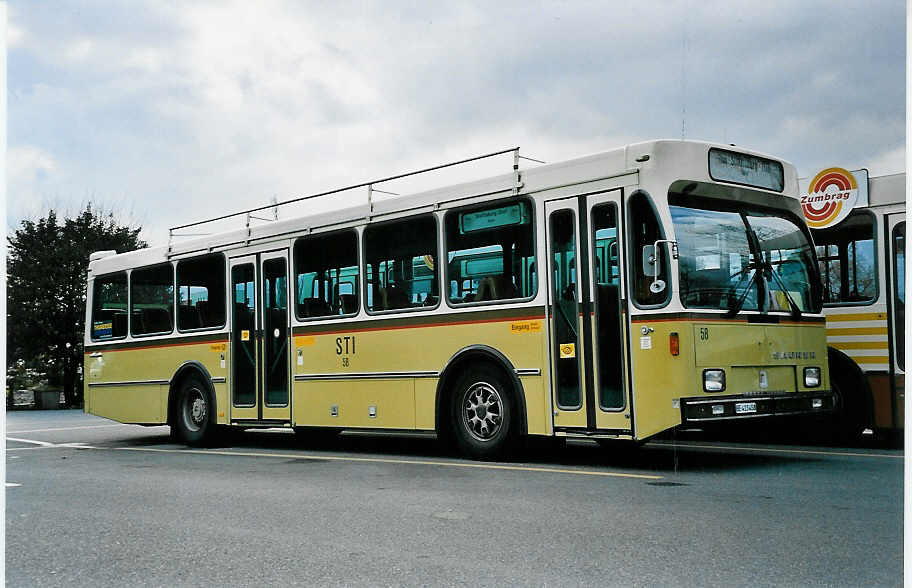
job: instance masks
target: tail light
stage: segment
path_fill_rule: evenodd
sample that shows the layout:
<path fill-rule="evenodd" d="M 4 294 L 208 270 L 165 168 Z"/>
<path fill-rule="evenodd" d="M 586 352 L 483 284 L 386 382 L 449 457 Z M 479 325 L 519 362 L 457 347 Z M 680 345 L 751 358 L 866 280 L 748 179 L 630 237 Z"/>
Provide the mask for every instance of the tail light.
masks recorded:
<path fill-rule="evenodd" d="M 680 352 L 679 341 L 679 336 L 677 332 L 670 333 L 669 344 L 670 352 L 672 356 L 678 356 Z"/>

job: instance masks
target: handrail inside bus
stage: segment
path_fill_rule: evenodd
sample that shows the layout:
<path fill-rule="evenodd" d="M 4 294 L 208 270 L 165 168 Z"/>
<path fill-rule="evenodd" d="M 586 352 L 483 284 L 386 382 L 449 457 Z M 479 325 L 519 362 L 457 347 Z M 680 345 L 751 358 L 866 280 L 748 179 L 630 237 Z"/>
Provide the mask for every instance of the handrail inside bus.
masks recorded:
<path fill-rule="evenodd" d="M 358 188 L 368 187 L 368 204 L 372 207 L 371 192 L 390 194 L 394 193 L 375 189 L 373 185 L 390 181 L 492 157 L 509 153 L 514 153 L 513 171 L 516 172 L 519 168 L 519 160 L 523 159 L 538 162 L 538 160 L 520 156 L 519 152 L 520 146 L 510 148 L 418 170 L 399 174 L 344 187 L 322 192 L 294 198 L 212 218 L 176 226 L 169 228 L 169 234 L 168 247 L 170 252 L 173 237 L 199 235 L 198 233 L 190 234 L 175 234 L 175 231 L 240 216 L 247 215 L 247 227 L 249 232 L 249 224 L 251 219 L 274 220 L 251 216 L 252 213 L 268 209 L 277 209 L 277 207 L 315 198 L 339 193 Z"/>

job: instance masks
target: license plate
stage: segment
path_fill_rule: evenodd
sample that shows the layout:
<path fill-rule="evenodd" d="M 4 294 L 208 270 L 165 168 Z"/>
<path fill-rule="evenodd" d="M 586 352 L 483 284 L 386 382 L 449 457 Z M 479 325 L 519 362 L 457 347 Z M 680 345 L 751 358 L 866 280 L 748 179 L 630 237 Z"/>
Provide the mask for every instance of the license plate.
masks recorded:
<path fill-rule="evenodd" d="M 735 410 L 736 414 L 748 414 L 757 412 L 757 402 L 744 402 L 742 403 L 735 403 Z"/>

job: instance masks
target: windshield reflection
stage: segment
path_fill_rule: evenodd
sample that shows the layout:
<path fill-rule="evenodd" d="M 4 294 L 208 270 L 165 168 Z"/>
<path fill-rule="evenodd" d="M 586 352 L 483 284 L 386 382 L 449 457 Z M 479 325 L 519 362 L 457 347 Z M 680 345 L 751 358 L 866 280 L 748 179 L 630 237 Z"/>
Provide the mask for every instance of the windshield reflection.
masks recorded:
<path fill-rule="evenodd" d="M 812 250 L 804 232 L 792 219 L 782 215 L 752 210 L 719 210 L 671 205 L 670 209 L 679 250 L 680 296 L 684 307 L 728 310 L 735 314 L 738 310 L 799 312 L 818 312 L 820 295 L 814 287 Z"/>

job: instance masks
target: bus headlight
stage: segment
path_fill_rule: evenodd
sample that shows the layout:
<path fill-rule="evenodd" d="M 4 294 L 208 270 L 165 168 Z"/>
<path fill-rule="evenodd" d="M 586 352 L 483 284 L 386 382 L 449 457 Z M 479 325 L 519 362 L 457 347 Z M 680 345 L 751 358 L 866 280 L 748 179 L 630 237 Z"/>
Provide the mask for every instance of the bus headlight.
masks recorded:
<path fill-rule="evenodd" d="M 820 386 L 821 380 L 821 372 L 819 367 L 804 367 L 804 385 L 808 388 L 812 388 Z"/>
<path fill-rule="evenodd" d="M 724 391 L 726 383 L 724 370 L 720 369 L 707 369 L 703 371 L 703 387 L 705 392 L 717 392 Z"/>

